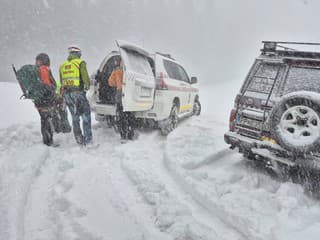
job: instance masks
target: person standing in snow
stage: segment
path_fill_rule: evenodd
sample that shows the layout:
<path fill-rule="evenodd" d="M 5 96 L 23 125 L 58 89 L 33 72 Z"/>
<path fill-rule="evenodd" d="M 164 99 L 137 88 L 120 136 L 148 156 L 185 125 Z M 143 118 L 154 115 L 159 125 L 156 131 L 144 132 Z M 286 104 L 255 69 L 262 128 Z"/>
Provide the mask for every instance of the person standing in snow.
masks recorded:
<path fill-rule="evenodd" d="M 56 92 L 55 99 L 55 106 L 52 113 L 52 121 L 54 128 L 55 132 L 60 133 L 60 132 L 64 133 L 68 133 L 71 132 L 71 127 L 68 118 L 68 113 L 66 108 L 66 104 L 62 95 L 61 94 L 61 86 L 60 81 L 55 81 L 56 87 L 55 94 Z"/>
<path fill-rule="evenodd" d="M 63 95 L 68 108 L 72 116 L 72 121 L 74 136 L 78 144 L 83 145 L 87 145 L 92 143 L 91 115 L 90 106 L 86 96 L 86 91 L 89 90 L 90 84 L 90 79 L 87 71 L 86 62 L 81 59 L 81 49 L 77 46 L 73 45 L 68 48 L 69 55 L 67 59 L 60 67 L 60 73 L 61 91 Z M 80 117 L 82 118 L 83 128 L 83 135 L 80 125 Z"/>
<path fill-rule="evenodd" d="M 38 68 L 38 72 L 40 80 L 46 89 L 46 93 L 43 98 L 35 100 L 34 103 L 40 115 L 41 121 L 41 130 L 43 141 L 43 143 L 49 146 L 53 146 L 53 131 L 50 124 L 51 114 L 52 108 L 54 107 L 55 93 L 56 84 L 50 69 L 50 61 L 49 56 L 45 53 L 41 53 L 36 56 L 36 65 Z"/>
<path fill-rule="evenodd" d="M 129 112 L 124 112 L 123 110 L 122 99 L 122 95 L 123 73 L 123 61 L 121 60 L 118 68 L 114 69 L 112 73 L 108 80 L 108 83 L 110 87 L 115 87 L 117 91 L 116 90 L 116 95 L 115 100 L 117 108 L 117 111 L 119 115 L 119 130 L 121 138 L 122 141 L 131 140 L 133 139 L 135 134 L 134 129 L 134 116 Z"/>

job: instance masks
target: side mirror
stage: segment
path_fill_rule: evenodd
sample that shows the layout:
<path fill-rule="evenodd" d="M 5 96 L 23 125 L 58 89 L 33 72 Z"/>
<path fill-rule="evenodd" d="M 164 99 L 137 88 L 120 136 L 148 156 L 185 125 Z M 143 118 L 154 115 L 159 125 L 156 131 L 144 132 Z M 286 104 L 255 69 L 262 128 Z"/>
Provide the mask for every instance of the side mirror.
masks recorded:
<path fill-rule="evenodd" d="M 199 82 L 198 81 L 197 77 L 191 77 L 191 84 L 195 84 Z"/>

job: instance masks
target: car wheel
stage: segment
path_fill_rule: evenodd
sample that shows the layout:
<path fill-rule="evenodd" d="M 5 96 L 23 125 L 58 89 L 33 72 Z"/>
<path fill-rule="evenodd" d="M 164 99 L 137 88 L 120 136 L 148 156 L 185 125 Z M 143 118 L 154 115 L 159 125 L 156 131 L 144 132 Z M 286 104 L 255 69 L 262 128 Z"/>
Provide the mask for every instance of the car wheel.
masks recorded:
<path fill-rule="evenodd" d="M 193 115 L 198 116 L 200 115 L 201 111 L 201 104 L 199 100 L 195 100 L 193 107 Z"/>
<path fill-rule="evenodd" d="M 310 99 L 299 96 L 300 97 L 295 97 L 285 98 L 276 105 L 273 110 L 270 117 L 270 125 L 273 138 L 285 149 L 297 155 L 302 155 L 319 150 L 320 144 L 320 106 Z"/>
<path fill-rule="evenodd" d="M 171 110 L 169 118 L 167 119 L 165 124 L 160 128 L 161 132 L 162 135 L 166 136 L 177 127 L 178 123 L 178 106 L 175 104 L 174 104 Z"/>

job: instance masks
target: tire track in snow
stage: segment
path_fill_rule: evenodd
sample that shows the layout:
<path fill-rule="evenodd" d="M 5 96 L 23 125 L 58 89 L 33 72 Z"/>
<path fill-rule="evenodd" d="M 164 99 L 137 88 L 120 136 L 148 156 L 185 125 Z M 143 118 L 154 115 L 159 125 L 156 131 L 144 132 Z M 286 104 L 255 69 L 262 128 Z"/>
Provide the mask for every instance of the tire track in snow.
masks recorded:
<path fill-rule="evenodd" d="M 105 146 L 102 145 L 97 149 L 93 151 L 84 149 L 80 149 L 69 143 L 63 141 L 63 145 L 68 145 L 54 149 L 50 149 L 52 156 L 48 159 L 48 163 L 42 171 L 42 174 L 35 184 L 29 200 L 29 206 L 34 206 L 28 209 L 28 217 L 25 223 L 28 231 L 26 235 L 29 239 L 48 239 L 53 240 L 76 239 L 106 239 L 106 235 L 96 235 L 92 228 L 95 226 L 90 223 L 91 227 L 84 225 L 84 221 L 91 209 L 84 207 L 80 200 L 87 198 L 93 200 L 91 196 L 78 197 L 79 194 L 86 189 L 86 184 L 76 175 L 80 174 L 81 178 L 87 179 L 90 175 L 86 176 L 89 170 L 97 173 L 93 177 L 100 181 L 96 188 L 101 189 L 98 198 L 102 198 L 98 202 L 102 203 L 104 198 L 106 200 L 105 204 L 111 204 L 117 214 L 121 215 L 124 221 L 116 227 L 118 230 L 113 230 L 108 232 L 119 231 L 118 236 L 127 236 L 131 240 L 160 239 L 166 239 L 164 235 L 156 231 L 151 231 L 144 226 L 145 222 L 139 220 L 139 215 L 141 212 L 134 211 L 135 215 L 130 211 L 131 203 L 126 202 L 122 195 L 117 193 L 117 187 L 131 188 L 135 192 L 128 178 L 126 183 L 122 182 L 118 183 L 117 180 L 123 181 L 122 177 L 115 179 L 115 175 L 106 169 L 111 165 L 105 162 L 109 160 L 106 156 L 114 155 L 114 145 L 119 143 L 118 135 L 112 136 L 109 130 L 105 135 L 105 130 L 99 129 L 100 133 L 94 132 L 96 140 L 104 143 L 106 135 L 109 135 L 108 140 Z M 36 206 L 38 198 L 42 209 L 46 212 L 46 216 L 40 216 L 40 220 L 36 221 L 38 210 Z M 115 153 L 115 158 L 111 157 L 109 161 L 119 163 L 117 173 L 122 173 L 125 178 L 127 177 L 120 168 L 120 162 L 119 155 Z M 110 220 L 110 216 L 106 216 L 105 221 L 101 220 L 100 224 L 109 223 L 106 227 L 107 230 L 109 225 L 113 226 Z M 122 230 L 124 222 L 128 232 Z M 150 220 L 148 214 L 143 218 Z M 78 187 L 85 187 L 81 189 L 75 189 L 78 184 Z M 105 207 L 99 211 L 107 211 Z M 50 200 L 44 205 L 45 199 Z M 28 223 L 28 219 L 34 222 L 35 223 Z M 108 184 L 115 184 L 109 188 Z M 98 206 L 93 206 L 98 211 Z M 112 169 L 117 169 L 115 165 Z M 136 228 L 133 232 L 129 232 Z M 43 194 L 48 196 L 41 196 Z"/>
<path fill-rule="evenodd" d="M 75 239 L 97 240 L 102 238 L 93 234 L 92 234 L 76 221 L 87 215 L 86 210 L 78 207 L 75 202 L 69 200 L 68 193 L 72 190 L 75 178 L 70 180 L 67 178 L 71 171 L 77 169 L 77 158 L 79 155 L 79 147 L 75 145 L 72 145 L 67 148 L 63 147 L 54 149 L 50 149 L 52 153 L 47 165 L 43 170 L 43 174 L 41 175 L 33 192 L 34 195 L 30 202 L 30 206 L 36 203 L 38 199 L 42 200 L 39 203 L 45 213 L 43 216 L 38 216 L 42 218 L 42 220 L 35 221 L 37 218 L 38 210 L 37 208 L 33 208 L 29 209 L 29 219 L 32 223 L 27 223 L 29 231 L 29 239 L 50 239 L 54 240 Z M 45 194 L 47 196 L 41 196 Z"/>
<path fill-rule="evenodd" d="M 19 152 L 8 156 L 1 168 L 1 183 L 0 187 L 1 191 L 0 200 L 3 204 L 2 209 L 4 206 L 7 210 L 0 210 L 3 214 L 1 218 L 5 218 L 8 225 L 7 235 L 5 239 L 11 239 L 24 240 L 24 228 L 25 206 L 27 202 L 30 190 L 33 183 L 37 177 L 39 171 L 49 156 L 49 152 L 46 147 L 36 146 L 35 147 L 23 149 L 23 157 Z M 1 229 L 6 227 L 0 227 Z"/>
<path fill-rule="evenodd" d="M 224 158 L 228 156 L 231 156 L 235 153 L 228 148 L 227 148 L 219 151 L 204 158 L 203 161 L 201 161 L 194 163 L 190 162 L 182 166 L 186 169 L 190 170 L 194 170 L 198 168 L 202 167 L 206 165 L 209 165 L 215 162 L 219 161 Z M 166 160 L 166 157 L 165 158 Z"/>
<path fill-rule="evenodd" d="M 217 218 L 225 225 L 225 229 L 232 229 L 235 235 L 232 238 L 244 239 L 248 239 L 248 236 L 239 229 L 237 225 L 234 224 L 234 219 L 229 219 L 225 212 L 217 205 L 213 205 L 208 198 L 210 196 L 202 196 L 188 180 L 192 178 L 195 170 L 215 163 L 218 168 L 223 164 L 223 159 L 237 154 L 227 149 L 223 141 L 224 127 L 225 125 L 205 117 L 201 116 L 189 120 L 169 135 L 165 144 L 163 157 L 165 166 L 170 174 L 184 191 L 190 195 L 194 201 L 207 211 L 212 217 Z M 206 177 L 201 175 L 194 177 L 198 178 Z"/>
<path fill-rule="evenodd" d="M 165 165 L 172 176 L 176 181 L 193 199 L 213 216 L 218 218 L 225 224 L 226 228 L 229 228 L 236 232 L 240 239 L 260 239 L 258 238 L 252 238 L 248 232 L 244 232 L 242 226 L 247 224 L 245 221 L 241 221 L 239 218 L 230 216 L 226 210 L 220 207 L 221 205 L 210 200 L 210 196 L 206 194 L 206 191 L 202 192 L 197 191 L 196 186 L 189 180 L 193 178 L 207 178 L 201 175 L 196 176 L 194 170 L 215 163 L 217 168 L 223 167 L 220 164 L 224 165 L 223 159 L 229 157 L 236 156 L 237 153 L 226 149 L 223 139 L 223 129 L 219 128 L 209 128 L 207 124 L 215 124 L 213 122 L 201 117 L 197 119 L 193 119 L 187 124 L 185 124 L 169 135 L 165 146 L 164 155 L 164 159 Z"/>
<path fill-rule="evenodd" d="M 107 168 L 107 182 L 108 180 L 107 192 L 110 198 L 111 203 L 124 215 L 133 220 L 141 230 L 143 234 L 140 238 L 144 240 L 151 239 L 159 239 L 163 240 L 168 239 L 166 235 L 160 232 L 158 232 L 153 223 L 150 219 L 150 209 L 141 201 L 141 197 L 139 193 L 135 190 L 135 187 L 130 180 L 121 167 L 123 154 L 116 151 L 112 156 L 112 158 L 118 161 L 113 161 L 106 164 Z"/>
<path fill-rule="evenodd" d="M 103 142 L 98 148 L 93 150 L 76 147 L 73 145 L 52 149 L 53 153 L 50 160 L 53 164 L 45 169 L 46 175 L 56 173 L 51 179 L 49 196 L 51 200 L 48 207 L 49 209 L 50 235 L 52 240 L 77 239 L 91 240 L 102 239 L 127 239 L 134 240 L 157 239 L 163 239 L 153 237 L 137 218 L 138 215 L 133 215 L 130 210 L 130 202 L 126 203 L 117 192 L 119 185 L 108 167 L 113 163 L 119 162 L 119 172 L 121 172 L 120 165 L 120 160 L 117 156 L 113 157 L 114 153 L 114 145 L 119 143 L 118 135 L 113 136 L 109 130 L 93 127 L 96 141 Z M 32 230 L 40 225 L 36 223 L 28 229 L 30 230 L 30 236 L 37 236 L 41 240 L 45 235 L 45 231 L 32 234 Z M 39 182 L 39 188 L 44 190 L 44 186 Z M 35 199 L 41 192 L 35 191 Z M 33 209 L 30 214 L 31 219 L 37 213 L 32 213 Z M 45 176 L 41 181 L 48 181 Z M 106 143 L 106 135 L 108 135 L 108 139 Z M 99 129 L 99 133 L 95 131 Z"/>
<path fill-rule="evenodd" d="M 47 240 L 65 239 L 63 233 L 64 226 L 60 219 L 59 213 L 66 213 L 69 208 L 72 207 L 69 202 L 58 194 L 58 192 L 67 192 L 72 186 L 72 184 L 69 185 L 63 181 L 64 172 L 68 170 L 72 167 L 62 158 L 63 154 L 60 153 L 60 149 L 56 149 L 50 148 L 50 156 L 45 166 L 41 169 L 41 173 L 34 183 L 30 192 L 29 200 L 27 205 L 25 223 L 26 232 L 25 233 L 26 239 L 49 239 Z"/>
<path fill-rule="evenodd" d="M 12 235 L 16 236 L 13 225 L 10 220 L 12 218 L 17 219 L 15 212 L 11 207 L 13 204 L 17 203 L 16 199 L 18 196 L 14 199 L 14 195 L 16 195 L 18 190 L 22 191 L 25 190 L 18 185 L 17 187 L 19 178 L 27 166 L 24 167 L 25 161 L 31 161 L 27 159 L 22 158 L 28 158 L 28 155 L 20 155 L 24 154 L 23 150 L 28 149 L 36 144 L 36 142 L 30 140 L 30 136 L 34 136 L 37 135 L 33 124 L 29 124 L 26 126 L 16 124 L 4 129 L 0 129 L 0 217 L 0 239 L 11 239 Z M 17 149 L 22 149 L 22 151 L 18 153 Z M 28 184 L 21 181 L 26 187 Z M 22 163 L 17 164 L 20 160 Z"/>
<path fill-rule="evenodd" d="M 153 135 L 143 137 L 147 139 L 141 140 L 142 136 L 135 142 L 130 144 L 130 151 L 126 150 L 121 162 L 121 166 L 131 180 L 136 186 L 138 191 L 141 193 L 145 200 L 154 210 L 155 223 L 161 230 L 171 234 L 177 239 L 231 239 L 225 236 L 232 236 L 232 239 L 241 239 L 235 232 L 230 234 L 230 227 L 227 231 L 224 226 L 224 234 L 217 235 L 216 230 L 217 226 L 222 227 L 223 225 L 215 216 L 210 216 L 210 220 L 207 215 L 204 221 L 204 214 L 199 214 L 199 212 L 193 212 L 197 207 L 190 208 L 194 203 L 184 191 L 180 191 L 179 187 L 174 182 L 164 166 L 163 157 L 164 157 L 163 146 L 165 141 Z M 146 150 L 146 143 L 148 143 Z M 222 232 L 220 229 L 218 232 Z"/>
<path fill-rule="evenodd" d="M 213 215 L 217 216 L 229 226 L 237 231 L 246 239 L 254 240 L 259 239 L 300 239 L 307 236 L 317 236 L 319 224 L 311 219 L 319 219 L 320 213 L 318 203 L 304 195 L 302 187 L 294 184 L 277 182 L 265 175 L 250 171 L 242 162 L 242 156 L 235 151 L 231 154 L 222 154 L 219 160 L 212 158 L 213 162 L 208 165 L 204 164 L 206 156 L 212 157 L 212 149 L 218 150 L 224 148 L 223 137 L 223 131 L 215 128 L 209 130 L 190 125 L 183 127 L 169 135 L 166 145 L 165 158 L 166 163 L 171 173 L 193 198 L 201 204 Z M 194 166 L 201 166 L 198 168 L 191 168 Z"/>
<path fill-rule="evenodd" d="M 195 190 L 194 186 L 188 183 L 187 183 L 185 179 L 189 177 L 188 176 L 183 174 L 179 174 L 179 170 L 176 170 L 179 166 L 172 164 L 173 161 L 165 152 L 164 157 L 164 161 L 166 166 L 168 170 L 171 174 L 172 176 L 181 187 L 186 192 L 201 206 L 211 214 L 212 216 L 217 217 L 226 225 L 226 229 L 228 227 L 237 233 L 239 239 L 250 239 L 247 235 L 242 232 L 237 226 L 233 224 L 233 220 L 231 219 L 227 219 L 227 216 L 226 212 L 221 209 L 218 205 L 214 206 L 210 200 L 208 200 L 208 196 L 203 196 L 196 191 Z"/>

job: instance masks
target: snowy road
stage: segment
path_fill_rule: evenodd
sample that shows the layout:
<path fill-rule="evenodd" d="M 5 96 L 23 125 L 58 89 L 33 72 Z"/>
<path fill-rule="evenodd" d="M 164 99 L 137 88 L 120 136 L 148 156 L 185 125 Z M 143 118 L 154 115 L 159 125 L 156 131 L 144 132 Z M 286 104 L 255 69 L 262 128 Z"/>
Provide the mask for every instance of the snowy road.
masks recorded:
<path fill-rule="evenodd" d="M 138 141 L 119 146 L 119 137 L 110 129 L 105 129 L 97 124 L 94 128 L 95 140 L 101 144 L 98 149 L 90 150 L 80 148 L 75 145 L 71 134 L 65 135 L 59 135 L 55 138 L 61 143 L 62 147 L 58 148 L 49 148 L 42 146 L 36 124 L 23 127 L 16 127 L 12 130 L 5 129 L 1 130 L 2 142 L 1 189 L 1 205 L 0 209 L 4 220 L 1 224 L 2 239 L 213 239 L 241 239 L 241 234 L 232 230 L 217 217 L 209 213 L 176 183 L 166 168 L 165 164 L 166 138 L 160 136 L 157 131 L 141 133 Z M 12 139 L 8 142 L 4 139 Z M 30 142 L 26 139 L 35 140 Z"/>
<path fill-rule="evenodd" d="M 31 117 L 25 122 L 1 123 L 0 136 L 0 240 L 22 240 L 45 239 L 53 240 L 78 239 L 88 240 L 99 239 L 111 240 L 175 239 L 179 240 L 214 239 L 318 239 L 320 231 L 320 203 L 306 196 L 301 186 L 287 182 L 279 182 L 249 167 L 240 155 L 227 149 L 222 136 L 227 126 L 216 121 L 209 115 L 184 120 L 179 127 L 167 137 L 163 137 L 156 131 L 147 131 L 141 132 L 138 140 L 123 145 L 119 144 L 119 136 L 111 130 L 94 123 L 94 140 L 101 145 L 96 149 L 83 149 L 75 144 L 72 134 L 56 135 L 55 139 L 62 145 L 58 148 L 49 148 L 42 145 L 37 118 Z M 29 104 L 23 110 L 35 111 Z M 16 108 L 21 107 L 20 102 L 14 102 Z M 6 84 L 7 90 L 14 91 Z"/>

